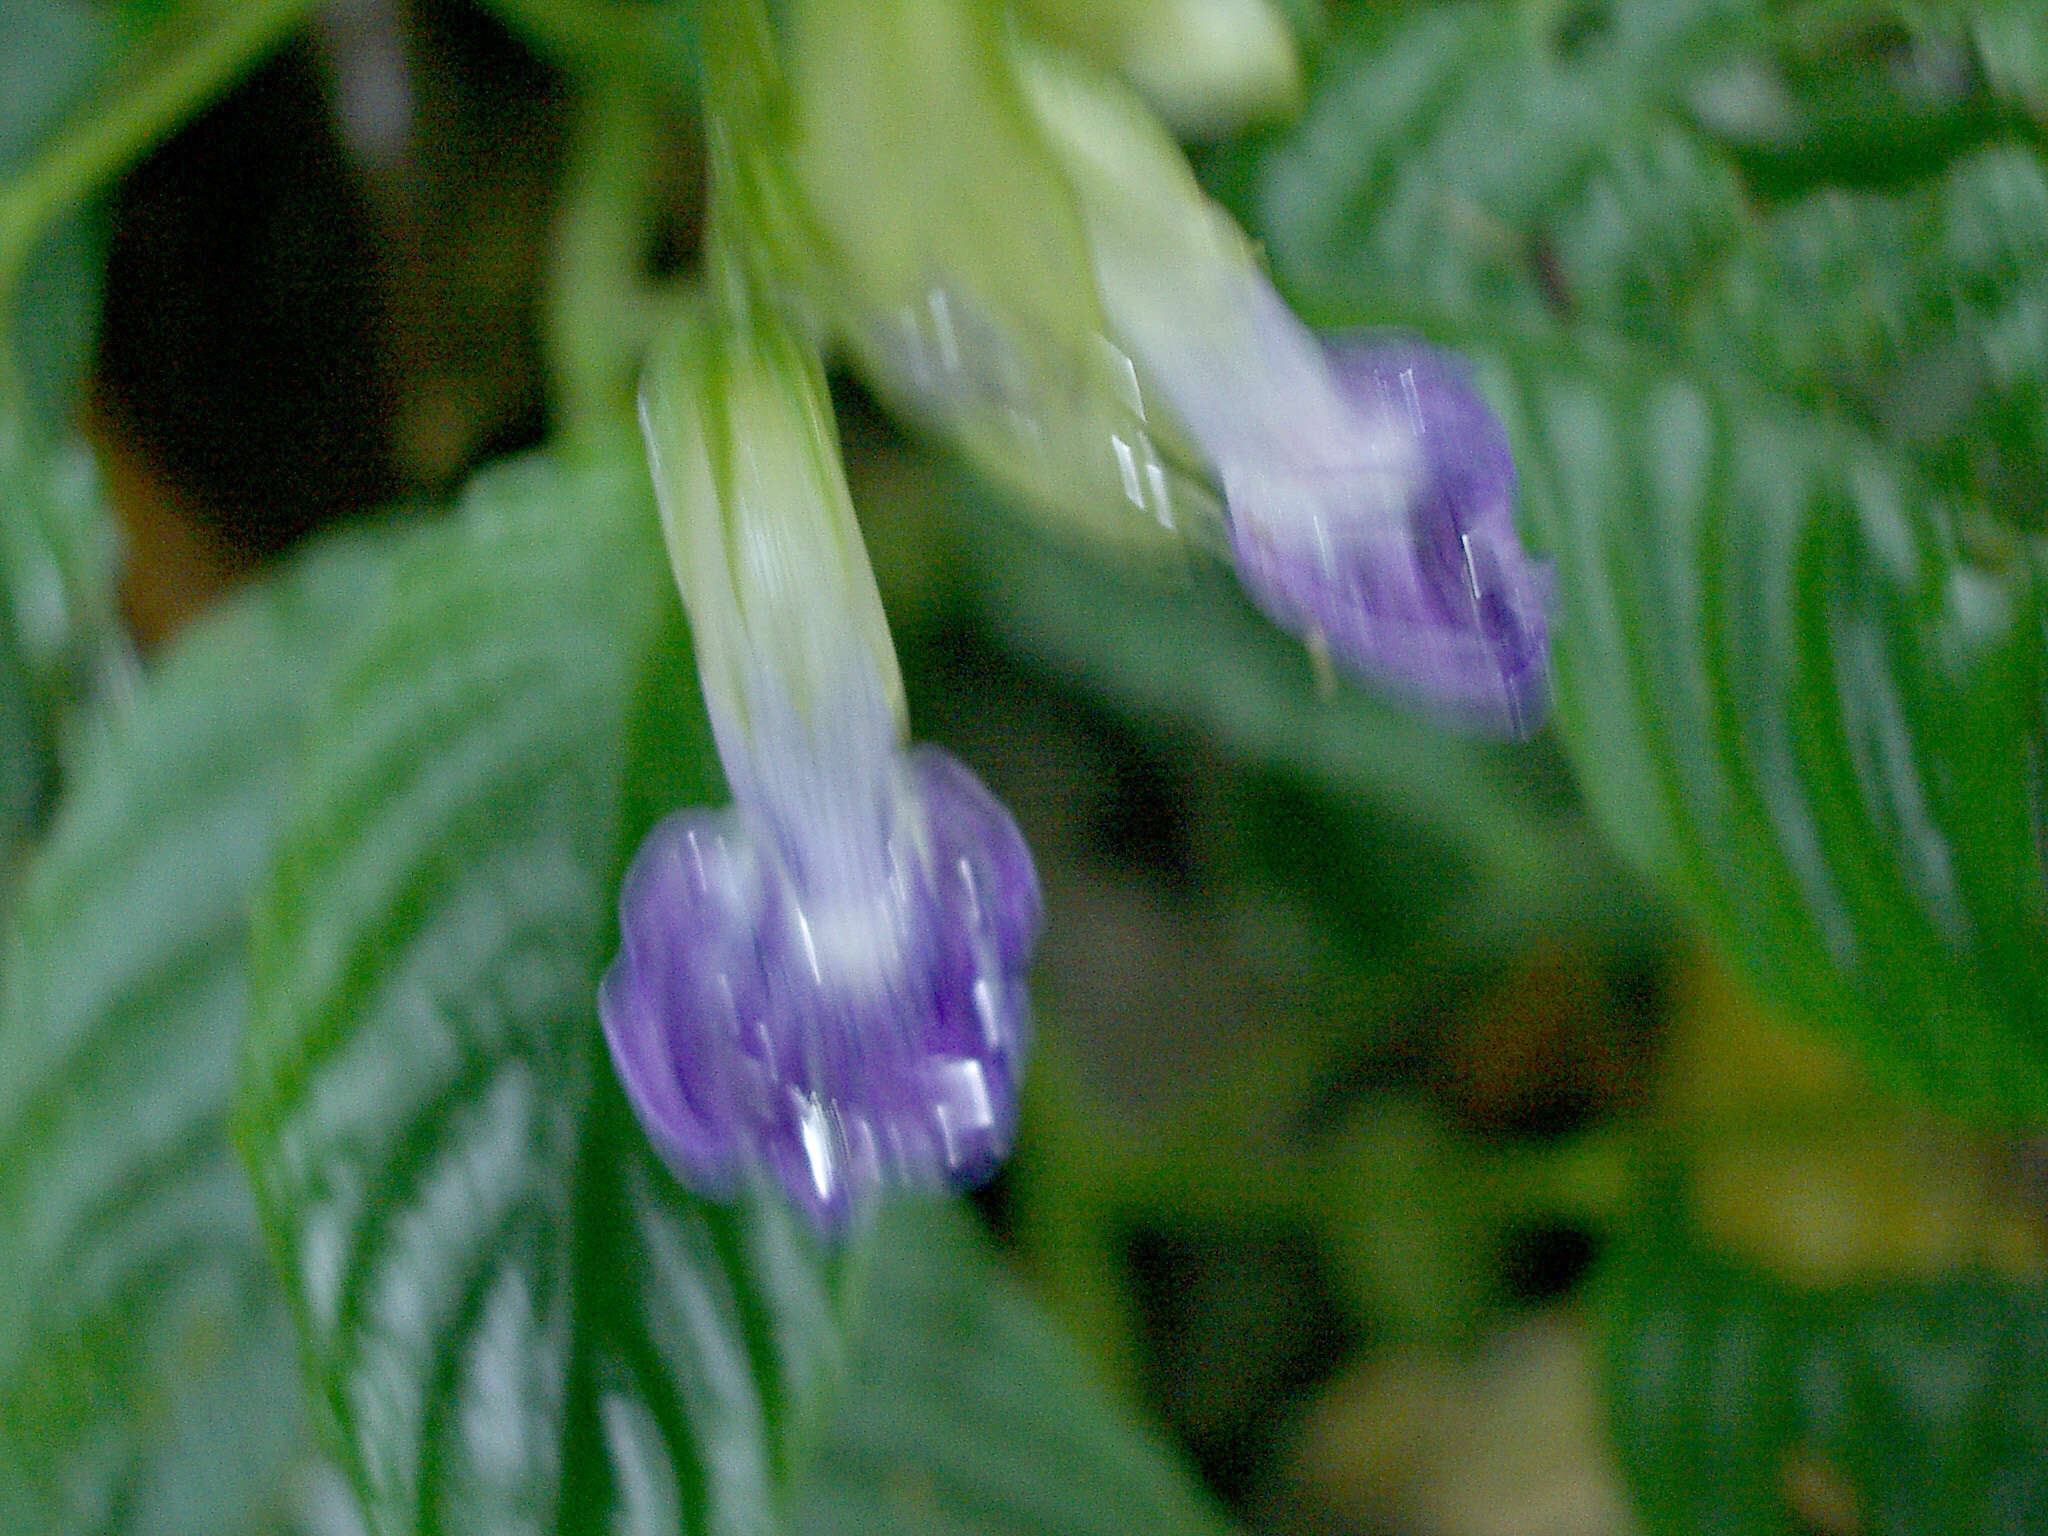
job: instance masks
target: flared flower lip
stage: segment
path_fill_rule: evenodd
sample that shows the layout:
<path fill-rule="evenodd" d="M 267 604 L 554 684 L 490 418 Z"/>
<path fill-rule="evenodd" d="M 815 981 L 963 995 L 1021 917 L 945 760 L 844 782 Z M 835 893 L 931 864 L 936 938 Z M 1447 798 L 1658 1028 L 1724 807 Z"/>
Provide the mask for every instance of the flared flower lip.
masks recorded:
<path fill-rule="evenodd" d="M 823 894 L 781 855 L 781 836 L 741 808 L 685 810 L 662 821 L 644 841 L 620 892 L 621 950 L 599 987 L 599 1017 L 627 1098 L 671 1170 L 698 1192 L 721 1200 L 764 1178 L 777 1184 L 823 1233 L 844 1232 L 884 1189 L 966 1187 L 990 1176 L 1011 1147 L 1030 1022 L 1024 978 L 1043 912 L 1029 853 L 1008 814 L 971 772 L 937 748 L 912 748 L 897 758 L 902 803 L 877 880 L 834 880 Z"/>
<path fill-rule="evenodd" d="M 1370 441 L 1398 428 L 1408 439 L 1404 452 L 1347 459 L 1339 446 L 1294 462 L 1220 454 L 1232 555 L 1243 587 L 1275 621 L 1326 652 L 1343 669 L 1408 696 L 1477 729 L 1524 736 L 1541 724 L 1548 704 L 1548 613 L 1555 588 L 1550 566 L 1526 553 L 1514 523 L 1516 473 L 1505 429 L 1475 387 L 1464 360 L 1405 334 L 1357 330 L 1321 339 L 1331 378 Z"/>

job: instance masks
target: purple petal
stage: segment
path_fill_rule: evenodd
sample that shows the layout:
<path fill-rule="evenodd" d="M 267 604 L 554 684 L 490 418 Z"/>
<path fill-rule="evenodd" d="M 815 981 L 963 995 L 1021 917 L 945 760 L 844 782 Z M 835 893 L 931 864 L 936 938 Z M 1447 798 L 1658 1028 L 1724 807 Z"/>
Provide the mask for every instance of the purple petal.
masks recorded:
<path fill-rule="evenodd" d="M 1539 724 L 1546 706 L 1548 567 L 1524 553 L 1513 523 L 1515 472 L 1505 432 L 1454 357 L 1417 344 L 1375 344 L 1353 339 L 1326 348 L 1338 389 L 1358 409 L 1361 425 L 1400 423 L 1416 445 L 1413 467 L 1404 474 L 1355 474 L 1338 465 L 1225 464 L 1232 542 L 1240 580 L 1256 601 L 1282 626 L 1325 643 L 1338 663 L 1491 728 L 1524 734 Z"/>
<path fill-rule="evenodd" d="M 712 1196 L 729 1196 L 753 1170 L 769 1171 L 822 1229 L 840 1228 L 885 1185 L 967 1185 L 989 1176 L 1010 1147 L 1029 1024 L 1023 976 L 1040 921 L 1039 890 L 1026 846 L 1006 812 L 970 772 L 946 754 L 926 747 L 902 756 L 878 858 L 857 863 L 877 873 L 821 886 L 812 867 L 800 879 L 758 823 L 736 810 L 678 812 L 653 829 L 635 859 L 621 897 L 622 950 L 600 987 L 599 1011 L 618 1072 L 639 1117 L 680 1178 Z"/>

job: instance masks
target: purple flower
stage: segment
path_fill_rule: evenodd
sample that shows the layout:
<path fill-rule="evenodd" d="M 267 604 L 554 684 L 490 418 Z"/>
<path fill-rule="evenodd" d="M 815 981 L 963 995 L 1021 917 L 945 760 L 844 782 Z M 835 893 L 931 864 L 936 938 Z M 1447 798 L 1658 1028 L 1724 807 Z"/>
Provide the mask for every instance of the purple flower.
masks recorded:
<path fill-rule="evenodd" d="M 1327 347 L 1331 377 L 1356 419 L 1353 440 L 1365 446 L 1354 462 L 1325 451 L 1301 463 L 1275 463 L 1255 457 L 1222 460 L 1231 545 L 1240 579 L 1253 599 L 1283 626 L 1324 646 L 1346 668 L 1431 700 L 1486 726 L 1524 734 L 1542 720 L 1546 699 L 1548 569 L 1524 554 L 1513 523 L 1515 472 L 1505 432 L 1453 357 L 1419 345 L 1342 340 Z"/>
<path fill-rule="evenodd" d="M 685 322 L 655 352 L 642 393 L 642 416 L 666 538 L 689 616 L 705 701 L 735 804 L 676 812 L 655 828 L 636 855 L 621 896 L 622 950 L 600 985 L 599 1014 L 622 1084 L 644 1127 L 680 1179 L 721 1198 L 765 1172 L 824 1230 L 841 1229 L 885 1187 L 963 1185 L 987 1177 L 1010 1148 L 1029 1024 L 1024 977 L 1041 914 L 1030 854 L 1009 815 L 966 768 L 935 748 L 906 749 L 901 678 L 837 459 L 822 373 L 814 354 L 767 318 Z"/>
<path fill-rule="evenodd" d="M 1288 310 L 1243 234 L 1201 190 L 1169 136 L 1114 84 L 1056 56 L 1025 53 L 1019 80 L 1076 188 L 1103 313 L 1143 392 L 1157 391 L 1172 422 L 1225 491 L 1223 535 L 1247 592 L 1273 617 L 1347 668 L 1488 727 L 1524 733 L 1542 717 L 1546 683 L 1548 571 L 1521 550 L 1512 519 L 1514 472 L 1503 429 L 1453 359 L 1415 344 L 1325 343 Z"/>
<path fill-rule="evenodd" d="M 847 842 L 808 870 L 782 847 L 787 837 L 742 809 L 680 811 L 662 822 L 642 845 L 621 893 L 622 952 L 601 984 L 600 1017 L 624 1086 L 649 1134 L 684 1181 L 714 1196 L 735 1193 L 753 1169 L 767 1169 L 820 1227 L 837 1228 L 884 1186 L 968 1185 L 988 1177 L 1010 1148 L 1029 1025 L 1024 975 L 1041 915 L 1030 854 L 1009 815 L 966 768 L 938 749 L 917 748 L 899 758 L 887 802 L 871 825 L 835 829 Z"/>

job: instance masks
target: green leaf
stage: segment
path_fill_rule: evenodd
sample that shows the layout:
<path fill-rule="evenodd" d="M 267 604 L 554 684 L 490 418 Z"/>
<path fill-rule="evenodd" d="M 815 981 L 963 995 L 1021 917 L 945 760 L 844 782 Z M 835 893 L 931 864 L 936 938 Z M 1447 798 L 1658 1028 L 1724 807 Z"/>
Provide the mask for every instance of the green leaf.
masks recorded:
<path fill-rule="evenodd" d="M 2031 115 L 2037 124 L 2048 122 L 2048 28 L 2043 27 L 2038 9 L 2027 0 L 1982 0 L 1962 8 L 1961 19 L 1967 28 L 1979 62 L 1993 89 Z"/>
<path fill-rule="evenodd" d="M 1663 346 L 1684 347 L 1713 317 L 1698 295 L 1717 264 L 1765 238 L 1778 203 L 1841 201 L 1846 189 L 1878 186 L 1909 202 L 1939 202 L 1922 184 L 1981 152 L 2037 150 L 2020 123 L 1996 107 L 1967 63 L 1906 32 L 1885 0 L 1844 0 L 1825 15 L 1784 18 L 1739 0 L 1614 0 L 1614 4 L 1519 8 L 1455 5 L 1405 15 L 1361 14 L 1319 72 L 1300 128 L 1264 151 L 1253 174 L 1227 168 L 1285 283 L 1314 310 L 1349 320 L 1485 315 L 1525 326 L 1600 327 Z M 1933 280 L 1957 254 L 1939 237 L 1914 250 L 1874 252 L 1858 300 L 1886 323 L 1899 263 L 1917 263 Z M 1791 288 L 1761 295 L 1795 329 L 1815 293 Z"/>
<path fill-rule="evenodd" d="M 8 181 L 88 96 L 114 65 L 131 31 L 121 18 L 86 0 L 0 0 L 0 414 L 0 598 L 12 609 L 2 629 L 11 633 L 9 780 L 26 782 L 30 805 L 46 799 L 53 777 L 54 737 L 62 704 L 85 691 L 80 673 L 101 638 L 99 619 L 111 616 L 112 533 L 87 476 L 82 476 L 83 450 L 53 455 L 47 445 L 62 434 L 89 359 L 99 303 L 100 244 L 95 220 L 74 215 L 46 229 L 40 212 L 7 206 L 16 190 Z"/>
<path fill-rule="evenodd" d="M 870 1268 L 858 1274 L 847 1398 L 821 1449 L 816 1472 L 803 1486 L 795 1527 L 800 1536 L 900 1533 L 904 1536 L 973 1536 L 998 1530 L 1016 1536 L 1222 1536 L 1230 1529 L 1184 1471 L 1091 1376 L 1075 1347 L 1062 1338 L 1001 1267 L 963 1209 L 955 1204 L 893 1206 L 879 1219 Z"/>
<path fill-rule="evenodd" d="M 77 0 L 0 0 L 0 598 L 13 605 L 12 624 L 36 691 L 44 756 L 64 731 L 66 710 L 97 692 L 98 674 L 119 666 L 124 645 L 113 616 L 114 534 L 73 420 L 94 344 L 104 260 L 102 219 L 94 200 L 101 188 L 245 69 L 290 28 L 308 0 L 256 0 L 222 8 L 140 0 L 114 7 Z"/>
<path fill-rule="evenodd" d="M 268 1268 L 252 1199 L 226 1130 L 244 1004 L 246 903 L 271 839 L 285 775 L 329 647 L 376 585 L 377 568 L 366 545 L 331 546 L 224 611 L 183 639 L 96 744 L 26 880 L 7 939 L 0 1017 L 0 1445 L 0 1529 L 33 1533 L 138 1532 L 217 1536 L 281 1529 L 289 1474 L 303 1453 L 303 1421 L 288 1310 Z"/>
<path fill-rule="evenodd" d="M 68 431 L 82 398 L 97 339 L 106 252 L 105 215 L 97 205 L 57 221 L 42 238 L 22 275 L 12 332 L 26 394 L 28 417 L 55 436 Z"/>
<path fill-rule="evenodd" d="M 1990 86 L 1960 29 L 1916 28 L 1893 0 L 1822 0 L 1748 18 L 1740 55 L 1699 61 L 1702 74 L 1689 99 L 1698 124 L 1733 155 L 1756 191 L 1787 197 L 1823 185 L 1903 188 L 2014 125 L 2012 115 Z"/>
<path fill-rule="evenodd" d="M 112 68 L 133 31 L 122 19 L 88 0 L 5 0 L 0 5 L 0 183 L 24 162 Z M 103 257 L 101 233 L 93 217 L 70 217 L 43 234 L 21 277 L 20 293 L 3 295 L 11 310 L 4 325 L 9 345 L 16 350 L 35 420 L 48 426 L 58 422 L 73 404 L 90 354 L 99 305 L 99 280 Z"/>
<path fill-rule="evenodd" d="M 1554 635 L 1559 722 L 1598 820 L 1618 845 L 1686 896 L 1765 991 L 1852 1034 L 1897 1077 L 1975 1113 L 2037 1122 L 2048 1110 L 2048 881 L 2041 841 L 2048 649 L 2029 523 L 1984 496 L 1996 475 L 1952 461 L 1974 439 L 2025 479 L 2041 430 L 2000 425 L 2033 409 L 2048 354 L 2025 349 L 2048 222 L 2037 157 L 2014 140 L 1975 150 L 1897 204 L 1833 187 L 1772 213 L 1754 209 L 1730 138 L 1741 75 L 1703 76 L 1743 60 L 1799 83 L 1765 14 L 1716 0 L 1624 0 L 1590 21 L 1461 7 L 1363 23 L 1319 79 L 1303 131 L 1265 157 L 1255 196 L 1276 268 L 1322 318 L 1407 322 L 1471 344 L 1516 445 L 1525 533 L 1556 561 L 1560 588 Z M 1848 391 L 1924 409 L 1905 362 L 1958 319 L 1979 360 L 2008 357 L 2004 385 L 1969 395 L 1965 416 L 1918 437 L 1884 409 L 1846 409 Z M 1833 286 L 1798 281 L 1815 222 L 1829 226 L 1813 264 Z M 1742 340 L 1729 337 L 1736 295 L 1754 304 Z"/>
<path fill-rule="evenodd" d="M 12 170 L 83 96 L 104 69 L 122 29 L 119 19 L 89 0 L 8 0 L 0 6 L 0 176 Z"/>
<path fill-rule="evenodd" d="M 0 230 L 0 329 L 26 391 L 30 418 L 52 436 L 73 405 L 90 355 L 98 310 L 103 244 L 97 218 L 73 215 L 45 228 L 40 214 L 33 226 Z M 5 184 L 91 96 L 134 40 L 134 28 L 120 15 L 85 0 L 8 0 L 0 6 L 0 187 Z M 16 288 L 15 261 L 23 262 Z"/>
<path fill-rule="evenodd" d="M 0 605 L 0 917 L 5 917 L 7 897 L 19 862 L 47 810 L 54 782 L 54 768 L 47 729 L 8 607 Z"/>
<path fill-rule="evenodd" d="M 2024 559 L 1993 567 L 1970 557 L 1949 511 L 1872 443 L 1763 395 L 1685 377 L 1529 365 L 1500 391 L 1520 453 L 1528 524 L 1558 563 L 1561 594 L 1555 656 L 1561 717 L 1595 810 L 1693 898 L 1722 941 L 1770 993 L 1848 1031 L 1895 1074 L 1961 1109 L 2023 1120 L 2048 1110 L 2048 972 L 2038 963 L 2048 904 L 2036 837 L 2044 667 L 2040 592 Z"/>
<path fill-rule="evenodd" d="M 0 407 L 0 602 L 6 603 L 26 695 L 22 702 L 37 721 L 41 754 L 49 758 L 62 738 L 68 710 L 95 697 L 110 678 L 129 670 L 127 642 L 120 632 L 115 602 L 117 537 L 89 451 L 75 439 L 53 450 Z"/>
<path fill-rule="evenodd" d="M 616 0 L 483 0 L 502 22 L 542 55 L 572 73 L 630 80 L 657 93 L 693 103 L 701 85 L 701 48 L 696 7 L 685 0 L 627 3 Z"/>
<path fill-rule="evenodd" d="M 84 741 L 91 707 L 132 681 L 133 655 L 115 610 L 116 533 L 90 455 L 81 441 L 52 453 L 23 424 L 22 416 L 0 403 L 0 756 L 0 795 L 0 913 L 5 911 L 17 865 L 43 831 L 70 762 Z"/>
<path fill-rule="evenodd" d="M 1401 22 L 1361 22 L 1321 77 L 1301 130 L 1263 155 L 1247 196 L 1284 280 L 1323 317 L 1483 329 L 1609 331 L 1698 365 L 1737 369 L 1860 424 L 1907 453 L 1936 481 L 2037 532 L 2048 527 L 2048 410 L 2048 181 L 2038 136 L 1992 102 L 1953 33 L 1907 30 L 1883 0 L 1848 0 L 1785 20 L 1724 0 L 1625 0 L 1548 15 L 1458 6 Z"/>
<path fill-rule="evenodd" d="M 1696 1251 L 1682 1238 L 1642 1241 L 1620 1260 L 1603 1297 L 1615 1440 L 1647 1531 L 1672 1535 L 1791 1536 L 1814 1529 L 1813 1505 L 1824 1501 L 1835 1525 L 1875 1532 L 2024 1533 L 2048 1521 L 2048 1289 L 1965 1271 L 1944 1279 L 1819 1290 L 1795 1287 Z"/>
<path fill-rule="evenodd" d="M 246 0 L 230 5 L 135 0 L 113 7 L 76 0 L 3 0 L 0 9 L 0 189 L 0 406 L 11 418 L 28 404 L 35 429 L 46 438 L 60 436 L 89 352 L 102 260 L 94 198 L 104 187 L 287 35 L 311 0 Z"/>
<path fill-rule="evenodd" d="M 1691 129 L 1683 91 L 1689 68 L 1724 45 L 1742 9 L 1726 0 L 1618 0 L 1611 6 L 1513 8 L 1471 4 L 1362 16 L 1320 68 L 1300 127 L 1264 154 L 1250 193 L 1254 231 L 1267 239 L 1278 276 L 1316 319 L 1411 324 L 1421 315 L 1473 319 L 1537 329 L 1566 321 L 1611 324 L 1652 338 L 1671 334 L 1695 270 L 1733 239 L 1744 215 L 1743 188 L 1733 166 Z"/>
<path fill-rule="evenodd" d="M 2048 184 L 2048 164 L 2032 149 L 2005 142 L 1976 150 L 1903 194 L 1826 188 L 1770 213 L 1699 291 L 1689 322 L 1694 350 L 1796 394 L 1811 408 L 1839 413 L 1900 448 L 1931 480 L 2014 528 L 2048 531 Z"/>
<path fill-rule="evenodd" d="M 644 473 L 635 463 L 573 471 L 530 459 L 481 477 L 452 522 L 419 538 L 324 699 L 257 913 L 241 1134 L 290 1286 L 308 1359 L 374 1532 L 772 1531 L 798 1421 L 828 1380 L 835 1336 L 828 1268 L 777 1203 L 721 1210 L 686 1196 L 660 1167 L 618 1093 L 594 1014 L 595 979 L 617 940 L 612 908 L 618 873 L 662 790 L 637 788 L 634 755 L 704 793 L 710 760 Z"/>

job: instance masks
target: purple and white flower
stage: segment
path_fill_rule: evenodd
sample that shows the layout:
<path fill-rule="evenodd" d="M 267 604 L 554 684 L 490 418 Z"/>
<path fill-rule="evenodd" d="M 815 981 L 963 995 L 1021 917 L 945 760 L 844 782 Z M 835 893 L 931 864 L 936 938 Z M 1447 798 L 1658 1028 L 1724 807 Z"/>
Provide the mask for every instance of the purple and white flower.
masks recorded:
<path fill-rule="evenodd" d="M 842 1228 L 885 1187 L 967 1185 L 989 1175 L 1010 1147 L 1030 1020 L 1024 978 L 1041 916 L 1031 856 L 1008 813 L 964 766 L 936 748 L 905 749 L 900 679 L 838 465 L 817 361 L 782 331 L 698 324 L 682 328 L 651 365 L 641 407 L 668 543 L 689 613 L 706 700 L 735 804 L 677 812 L 655 827 L 635 857 L 621 896 L 622 950 L 600 986 L 600 1018 L 624 1087 L 641 1121 L 678 1176 L 705 1193 L 726 1197 L 765 1172 L 823 1229 Z"/>
<path fill-rule="evenodd" d="M 921 747 L 903 755 L 872 826 L 837 829 L 846 846 L 789 850 L 746 808 L 684 810 L 664 819 L 640 848 L 621 895 L 622 950 L 600 988 L 600 1013 L 617 1068 L 643 1124 L 680 1177 L 705 1193 L 728 1195 L 765 1169 L 821 1227 L 838 1227 L 883 1187 L 977 1183 L 993 1172 L 1011 1146 L 1029 1024 L 1024 978 L 1040 915 L 1029 853 L 1008 814 L 969 771 L 943 751 Z"/>
<path fill-rule="evenodd" d="M 734 161 L 753 261 L 770 282 L 795 273 L 816 315 L 885 397 L 938 430 L 1026 504 L 1090 543 L 1137 558 L 1172 558 L 1191 540 L 1228 557 L 1253 601 L 1333 663 L 1481 728 L 1523 734 L 1539 722 L 1546 704 L 1548 571 L 1521 549 L 1512 518 L 1514 473 L 1500 424 L 1455 362 L 1423 348 L 1319 339 L 1285 307 L 1243 233 L 1200 189 L 1179 147 L 1150 108 L 1101 64 L 1155 87 L 1185 65 L 1201 97 L 1231 79 L 1277 87 L 1293 70 L 1292 44 L 1264 0 L 1034 0 L 1012 19 L 982 0 L 797 0 L 787 57 L 772 65 L 733 30 L 712 77 L 735 82 L 724 109 L 745 126 Z M 788 112 L 763 112 L 775 79 L 794 81 Z M 1211 23 L 1230 40 L 1219 59 L 1198 45 Z M 1165 76 L 1141 61 L 1163 50 Z"/>
<path fill-rule="evenodd" d="M 1111 82 L 1056 56 L 1023 51 L 1019 77 L 1078 194 L 1103 312 L 1143 383 L 1157 393 L 1224 489 L 1224 541 L 1246 591 L 1269 615 L 1347 668 L 1484 726 L 1522 734 L 1536 725 L 1546 704 L 1548 570 L 1523 552 L 1513 522 L 1514 469 L 1504 430 L 1455 359 L 1418 344 L 1319 339 L 1284 305 L 1237 226 L 1201 192 L 1176 145 L 1144 110 Z"/>
<path fill-rule="evenodd" d="M 1222 459 L 1235 567 L 1245 589 L 1278 623 L 1323 647 L 1346 668 L 1422 697 L 1477 724 L 1522 735 L 1539 723 L 1546 707 L 1548 570 L 1523 552 L 1513 523 L 1514 466 L 1504 430 L 1453 356 L 1421 345 L 1339 340 L 1325 349 L 1332 382 L 1355 418 L 1349 440 L 1365 446 L 1357 462 L 1321 458 L 1279 463 L 1254 453 Z M 1386 465 L 1369 458 L 1375 443 L 1385 443 Z"/>

